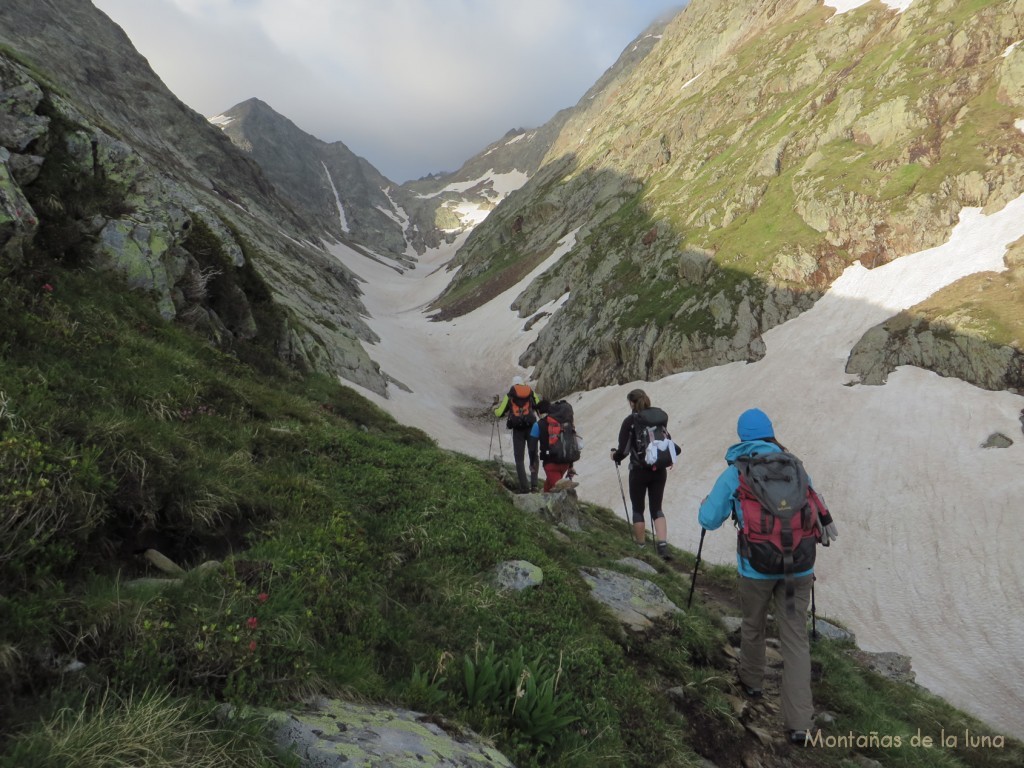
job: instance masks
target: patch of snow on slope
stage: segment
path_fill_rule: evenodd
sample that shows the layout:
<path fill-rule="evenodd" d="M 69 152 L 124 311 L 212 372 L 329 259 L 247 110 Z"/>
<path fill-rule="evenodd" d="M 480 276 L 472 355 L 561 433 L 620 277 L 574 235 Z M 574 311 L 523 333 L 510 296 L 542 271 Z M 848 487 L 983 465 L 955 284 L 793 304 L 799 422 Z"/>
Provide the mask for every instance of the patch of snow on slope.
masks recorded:
<path fill-rule="evenodd" d="M 221 128 L 222 129 L 235 120 L 236 118 L 222 114 L 221 114 L 208 118 L 208 122 Z"/>
<path fill-rule="evenodd" d="M 636 51 L 639 47 L 639 42 L 642 42 L 643 40 L 650 39 L 660 40 L 664 36 L 660 35 L 647 34 L 640 41 L 631 48 L 631 52 Z"/>
<path fill-rule="evenodd" d="M 342 231 L 346 234 L 350 234 L 350 230 L 344 208 L 339 194 L 332 177 L 325 163 L 321 162 L 335 198 L 336 203 L 338 210 L 340 223 Z"/>
<path fill-rule="evenodd" d="M 1024 133 L 1024 119 L 1019 119 L 1014 122 L 1014 126 L 1019 130 Z"/>
<path fill-rule="evenodd" d="M 509 307 L 527 285 L 557 263 L 575 244 L 576 230 L 563 237 L 549 257 L 519 282 L 482 307 L 450 322 L 432 322 L 426 313 L 429 302 L 441 292 L 453 276 L 443 268 L 469 235 L 465 232 L 455 242 L 426 252 L 413 269 L 398 277 L 384 265 L 368 261 L 357 252 L 341 244 L 328 245 L 328 249 L 347 267 L 366 281 L 364 303 L 370 315 L 367 322 L 380 339 L 377 345 L 367 345 L 367 352 L 383 371 L 412 389 L 412 394 L 390 386 L 387 399 L 361 388 L 360 392 L 394 415 L 401 422 L 425 429 L 445 448 L 466 450 L 466 446 L 478 447 L 477 455 L 487 455 L 486 434 L 481 446 L 477 426 L 454 417 L 458 408 L 490 403 L 491 395 L 506 391 L 513 375 L 529 375 L 518 363 L 519 357 L 535 339 L 544 323 L 537 323 L 528 331 L 524 330 L 525 320 Z M 567 299 L 567 294 L 539 310 L 553 312 Z"/>
<path fill-rule="evenodd" d="M 681 90 L 685 89 L 696 81 L 704 72 L 700 72 L 689 80 L 681 86 Z"/>
<path fill-rule="evenodd" d="M 825 0 L 824 5 L 836 9 L 836 16 L 855 9 L 867 3 L 869 0 Z M 913 0 L 882 0 L 886 5 L 900 12 L 907 10 L 911 4 Z"/>
<path fill-rule="evenodd" d="M 403 227 L 404 225 L 403 219 L 393 210 L 384 207 L 380 205 L 373 206 L 393 221 Z"/>
<path fill-rule="evenodd" d="M 1007 47 L 1004 51 L 1001 56 L 1005 58 L 1012 54 L 1015 49 L 1019 46 L 1022 41 L 1016 41 Z"/>
<path fill-rule="evenodd" d="M 484 182 L 491 180 L 493 189 L 501 199 L 512 191 L 516 190 L 523 186 L 529 178 L 525 172 L 515 170 L 505 173 L 497 173 L 491 168 L 481 176 L 473 180 L 462 182 L 453 182 L 435 193 L 417 195 L 421 198 L 431 198 L 445 192 L 464 192 Z"/>

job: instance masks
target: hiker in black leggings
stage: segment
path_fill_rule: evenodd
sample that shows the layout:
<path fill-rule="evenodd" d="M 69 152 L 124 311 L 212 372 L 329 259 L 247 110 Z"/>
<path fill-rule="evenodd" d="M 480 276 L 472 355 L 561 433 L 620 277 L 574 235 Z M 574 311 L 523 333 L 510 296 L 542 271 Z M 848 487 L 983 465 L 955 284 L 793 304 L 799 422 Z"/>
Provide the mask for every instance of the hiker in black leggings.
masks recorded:
<path fill-rule="evenodd" d="M 536 405 L 541 401 L 539 396 L 519 375 L 512 378 L 512 385 L 505 397 L 498 402 L 494 412 L 496 419 L 508 415 L 507 426 L 512 432 L 513 454 L 517 472 L 519 493 L 523 494 L 538 490 L 539 461 L 538 456 L 538 440 L 531 436 L 531 429 L 536 421 Z M 530 473 L 528 479 L 525 463 L 528 454 Z"/>
<path fill-rule="evenodd" d="M 645 494 L 649 503 L 651 517 L 654 523 L 657 552 L 663 558 L 668 558 L 667 537 L 667 527 L 662 505 L 668 473 L 666 468 L 652 469 L 643 462 L 637 451 L 636 430 L 637 414 L 651 407 L 649 396 L 642 389 L 634 389 L 626 395 L 632 411 L 623 421 L 619 431 L 617 447 L 610 456 L 617 465 L 628 456 L 630 460 L 629 491 L 632 510 L 633 536 L 638 546 L 645 546 Z"/>

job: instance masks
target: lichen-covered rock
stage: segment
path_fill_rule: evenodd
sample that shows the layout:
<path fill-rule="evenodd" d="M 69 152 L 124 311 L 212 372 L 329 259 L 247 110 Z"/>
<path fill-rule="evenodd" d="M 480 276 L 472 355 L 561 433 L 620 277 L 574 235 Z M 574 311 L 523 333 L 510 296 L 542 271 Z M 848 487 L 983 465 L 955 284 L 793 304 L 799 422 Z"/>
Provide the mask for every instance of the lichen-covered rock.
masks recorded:
<path fill-rule="evenodd" d="M 46 133 L 50 121 L 47 117 L 36 114 L 36 110 L 43 99 L 43 90 L 23 69 L 4 57 L 0 55 L 0 145 L 16 152 L 21 152 L 33 141 Z"/>
<path fill-rule="evenodd" d="M 169 255 L 169 250 L 173 242 L 173 236 L 165 226 L 155 223 L 149 225 L 139 224 L 126 220 L 112 220 L 106 225 L 100 235 L 98 254 L 98 262 L 100 267 L 121 273 L 129 287 L 155 292 L 160 312 L 166 321 L 175 318 L 176 312 L 171 293 L 174 284 L 185 271 L 177 266 L 181 263 Z M 165 263 L 164 256 L 169 256 Z"/>
<path fill-rule="evenodd" d="M 546 493 L 524 494 L 517 494 L 512 497 L 516 507 L 522 510 L 539 516 L 555 525 L 570 531 L 581 531 L 579 516 L 579 505 L 574 493 L 567 491 L 553 491 Z"/>
<path fill-rule="evenodd" d="M 684 612 L 670 600 L 661 588 L 649 581 L 601 568 L 583 568 L 580 572 L 584 580 L 590 585 L 592 597 L 607 607 L 621 623 L 635 631 L 642 631 L 651 627 L 655 619 L 671 614 Z"/>
<path fill-rule="evenodd" d="M 24 195 L 19 184 L 12 175 L 8 162 L 11 156 L 7 149 L 0 145 L 0 263 L 8 265 L 21 262 L 24 245 L 32 240 L 38 226 L 38 219 L 32 207 Z"/>
<path fill-rule="evenodd" d="M 445 729 L 438 725 L 439 719 L 408 710 L 368 706 L 335 700 L 319 699 L 304 710 L 273 714 L 271 721 L 278 743 L 283 747 L 292 749 L 306 768 L 377 768 L 381 766 L 392 768 L 515 768 L 507 758 L 472 732 L 445 722 Z"/>
<path fill-rule="evenodd" d="M 543 571 L 537 566 L 525 560 L 516 560 L 499 563 L 495 570 L 495 579 L 499 588 L 517 591 L 521 591 L 538 586 L 543 583 Z"/>

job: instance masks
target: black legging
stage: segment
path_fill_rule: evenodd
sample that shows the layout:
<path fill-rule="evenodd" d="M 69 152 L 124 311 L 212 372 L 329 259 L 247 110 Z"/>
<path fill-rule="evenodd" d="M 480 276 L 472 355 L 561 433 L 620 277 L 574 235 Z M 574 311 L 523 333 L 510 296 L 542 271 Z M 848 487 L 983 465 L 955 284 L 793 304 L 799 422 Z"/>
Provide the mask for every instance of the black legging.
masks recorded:
<path fill-rule="evenodd" d="M 629 492 L 632 509 L 632 518 L 634 523 L 644 523 L 645 493 L 649 498 L 649 502 L 652 520 L 663 517 L 662 504 L 668 473 L 666 468 L 652 470 L 645 467 L 635 467 L 630 469 L 629 476 Z"/>

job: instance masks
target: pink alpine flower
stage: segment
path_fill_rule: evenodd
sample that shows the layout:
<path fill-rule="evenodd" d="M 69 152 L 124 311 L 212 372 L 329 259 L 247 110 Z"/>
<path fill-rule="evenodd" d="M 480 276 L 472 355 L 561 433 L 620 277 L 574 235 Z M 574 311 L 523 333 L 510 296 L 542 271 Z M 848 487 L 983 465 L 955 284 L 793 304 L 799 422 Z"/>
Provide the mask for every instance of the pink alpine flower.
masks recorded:
<path fill-rule="evenodd" d="M 253 616 L 248 618 L 246 622 L 247 625 L 250 630 L 255 630 L 258 625 L 258 621 L 257 617 Z"/>

